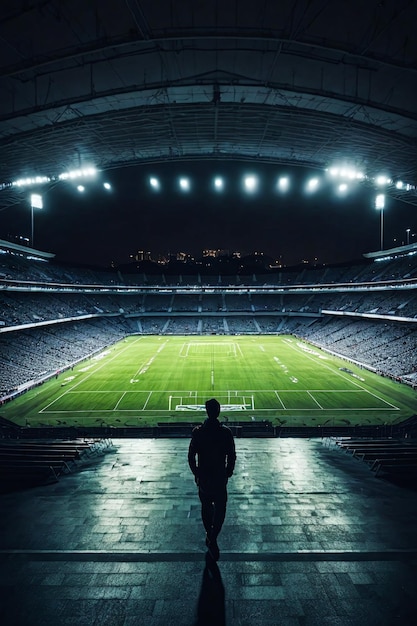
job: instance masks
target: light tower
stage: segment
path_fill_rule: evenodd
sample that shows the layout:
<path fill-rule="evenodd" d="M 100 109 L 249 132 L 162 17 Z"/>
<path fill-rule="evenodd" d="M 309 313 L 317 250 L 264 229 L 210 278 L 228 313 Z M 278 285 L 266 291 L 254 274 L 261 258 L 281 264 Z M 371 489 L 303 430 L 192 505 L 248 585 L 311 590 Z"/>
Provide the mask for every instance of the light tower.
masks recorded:
<path fill-rule="evenodd" d="M 42 196 L 39 194 L 31 194 L 30 200 L 31 202 L 31 246 L 33 249 L 34 245 L 34 208 L 41 209 L 43 208 L 43 203 Z"/>
<path fill-rule="evenodd" d="M 375 208 L 380 211 L 380 249 L 383 250 L 384 248 L 384 218 L 383 213 L 384 215 L 385 199 L 385 195 L 383 194 L 379 194 L 376 196 L 375 203 Z"/>

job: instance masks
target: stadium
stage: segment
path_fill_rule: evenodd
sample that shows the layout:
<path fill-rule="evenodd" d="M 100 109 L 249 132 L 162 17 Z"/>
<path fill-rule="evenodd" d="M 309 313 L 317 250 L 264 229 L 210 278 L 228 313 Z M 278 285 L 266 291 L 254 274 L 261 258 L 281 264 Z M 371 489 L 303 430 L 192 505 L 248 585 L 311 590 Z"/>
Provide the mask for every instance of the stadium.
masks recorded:
<path fill-rule="evenodd" d="M 417 205 L 416 18 L 415 2 L 262 2 L 151 2 L 138 0 L 75 2 L 4 2 L 0 11 L 3 92 L 0 121 L 0 476 L 4 536 L 0 548 L 2 605 L 0 616 L 3 624 L 169 624 L 380 624 L 414 624 L 417 611 L 414 594 L 417 559 L 415 490 L 417 471 L 417 251 L 414 209 Z M 39 227 L 44 201 L 63 206 L 90 192 L 91 221 L 105 222 L 103 193 L 123 194 L 108 182 L 119 172 L 147 172 L 147 189 L 138 190 L 143 198 L 161 197 L 179 216 L 180 194 L 194 194 L 197 180 L 181 177 L 171 186 L 156 172 L 179 172 L 185 165 L 213 179 L 212 204 L 234 184 L 225 172 L 238 171 L 246 176 L 234 200 L 253 227 L 262 220 L 261 197 L 248 204 L 273 170 L 273 197 L 283 198 L 292 182 L 280 173 L 298 170 L 306 179 L 306 198 L 322 187 L 321 203 L 340 201 L 352 190 L 352 205 L 366 202 L 378 216 L 377 243 L 365 233 L 371 218 L 352 225 L 354 256 L 341 262 L 284 264 L 257 253 L 245 261 L 240 256 L 161 264 L 133 263 L 104 267 L 84 263 L 64 225 L 59 236 L 73 252 L 72 264 L 60 258 L 57 230 Z M 205 401 L 215 396 L 222 406 L 221 419 L 235 437 L 238 463 L 231 481 L 219 563 L 204 562 L 199 504 L 186 460 L 190 435 L 206 418 Z M 396 215 L 402 237 L 393 240 L 386 221 L 386 206 Z M 25 213 L 27 237 L 16 238 L 19 211 Z M 180 216 L 170 238 L 190 233 Z M 300 216 L 291 209 L 286 238 Z M 287 244 L 303 253 L 304 240 Z M 108 228 L 116 239 L 118 215 Z M 135 232 L 134 222 L 122 227 Z"/>

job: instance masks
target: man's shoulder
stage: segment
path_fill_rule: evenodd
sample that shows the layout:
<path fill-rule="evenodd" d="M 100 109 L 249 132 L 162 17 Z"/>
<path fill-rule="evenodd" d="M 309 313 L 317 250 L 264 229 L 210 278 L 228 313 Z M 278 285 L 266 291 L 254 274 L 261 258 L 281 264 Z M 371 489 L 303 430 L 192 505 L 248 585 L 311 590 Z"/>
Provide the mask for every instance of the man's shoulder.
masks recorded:
<path fill-rule="evenodd" d="M 193 428 L 192 433 L 193 437 L 203 436 L 207 433 L 213 432 L 213 428 L 207 425 L 207 420 L 201 424 Z M 222 423 L 218 422 L 217 426 L 214 431 L 222 434 L 228 437 L 233 437 L 231 429 L 226 425 Z"/>
<path fill-rule="evenodd" d="M 225 424 L 221 424 L 221 428 L 222 430 L 227 436 L 232 437 L 233 437 L 232 431 L 229 426 L 228 426 Z"/>

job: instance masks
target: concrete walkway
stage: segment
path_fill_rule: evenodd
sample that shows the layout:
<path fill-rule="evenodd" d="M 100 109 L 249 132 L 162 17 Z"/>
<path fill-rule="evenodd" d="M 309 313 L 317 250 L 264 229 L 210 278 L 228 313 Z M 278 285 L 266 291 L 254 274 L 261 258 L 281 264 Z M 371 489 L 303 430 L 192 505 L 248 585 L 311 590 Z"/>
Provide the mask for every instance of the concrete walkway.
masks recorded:
<path fill-rule="evenodd" d="M 219 539 L 221 555 L 217 566 L 206 555 L 198 496 L 186 460 L 188 440 L 114 440 L 115 450 L 84 470 L 61 478 L 58 483 L 0 496 L 0 625 L 5 626 L 62 626 L 204 625 L 253 626 L 268 624 L 287 626 L 369 626 L 414 625 L 417 620 L 417 492 L 392 485 L 375 477 L 366 466 L 340 451 L 325 447 L 320 440 L 286 439 L 237 439 L 237 469 L 229 484 L 229 501 L 225 525 Z"/>

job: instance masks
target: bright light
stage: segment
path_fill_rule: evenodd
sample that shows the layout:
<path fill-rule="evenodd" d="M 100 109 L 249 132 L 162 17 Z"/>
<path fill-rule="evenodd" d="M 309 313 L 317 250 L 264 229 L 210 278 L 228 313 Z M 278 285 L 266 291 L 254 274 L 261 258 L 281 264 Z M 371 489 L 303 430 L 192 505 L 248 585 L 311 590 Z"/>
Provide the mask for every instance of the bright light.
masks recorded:
<path fill-rule="evenodd" d="M 343 178 L 354 179 L 355 177 L 355 171 L 349 168 L 342 168 L 339 173 L 339 176 Z"/>
<path fill-rule="evenodd" d="M 83 168 L 81 171 L 83 176 L 87 177 L 94 176 L 97 174 L 97 170 L 96 169 L 92 167 L 87 167 L 89 168 Z"/>
<path fill-rule="evenodd" d="M 224 187 L 224 182 L 222 178 L 218 177 L 217 176 L 214 180 L 214 185 L 215 189 L 219 191 L 223 189 Z"/>
<path fill-rule="evenodd" d="M 385 205 L 385 195 L 383 194 L 379 194 L 376 196 L 375 203 L 375 208 L 379 210 L 380 210 L 384 209 Z"/>
<path fill-rule="evenodd" d="M 73 180 L 78 178 L 87 177 L 92 177 L 97 174 L 97 170 L 93 167 L 89 167 L 87 168 L 72 170 L 62 173 L 58 176 L 59 180 L 69 180 L 67 179 Z"/>
<path fill-rule="evenodd" d="M 50 182 L 50 178 L 46 176 L 36 176 L 36 177 L 21 179 L 12 182 L 12 186 L 16 186 L 18 187 L 42 184 L 49 182 Z"/>
<path fill-rule="evenodd" d="M 245 189 L 248 193 L 252 193 L 255 192 L 258 186 L 258 179 L 256 176 L 252 175 L 247 175 L 244 180 L 244 185 Z"/>
<path fill-rule="evenodd" d="M 77 189 L 80 193 L 83 193 L 85 191 L 85 187 L 83 185 L 79 185 L 78 184 Z"/>
<path fill-rule="evenodd" d="M 382 186 L 390 184 L 391 180 L 387 177 L 383 175 L 380 175 L 375 178 L 376 185 Z"/>
<path fill-rule="evenodd" d="M 365 175 L 362 171 L 358 171 L 353 167 L 347 165 L 339 167 L 333 166 L 326 170 L 330 176 L 335 177 L 343 178 L 351 180 L 361 180 L 365 179 Z"/>
<path fill-rule="evenodd" d="M 345 183 L 343 183 L 339 185 L 338 190 L 341 193 L 346 193 L 348 189 L 348 185 Z"/>
<path fill-rule="evenodd" d="M 159 180 L 155 177 L 151 177 L 149 181 L 152 188 L 156 190 L 159 190 L 160 188 L 160 184 Z"/>
<path fill-rule="evenodd" d="M 106 190 L 110 190 L 111 188 L 111 187 L 110 183 L 106 182 L 103 185 Z"/>
<path fill-rule="evenodd" d="M 397 189 L 402 189 L 403 187 L 403 182 L 401 181 L 397 181 L 395 186 L 396 186 Z"/>
<path fill-rule="evenodd" d="M 31 207 L 41 209 L 43 208 L 43 203 L 42 196 L 38 194 L 32 194 L 31 197 Z"/>
<path fill-rule="evenodd" d="M 280 191 L 283 192 L 287 191 L 289 188 L 289 181 L 288 177 L 280 177 L 277 185 Z"/>
<path fill-rule="evenodd" d="M 190 187 L 190 182 L 188 178 L 181 178 L 179 181 L 179 185 L 182 191 L 189 191 Z"/>
<path fill-rule="evenodd" d="M 319 180 L 318 178 L 314 178 L 309 180 L 306 187 L 307 189 L 307 191 L 312 192 L 316 191 L 319 185 Z"/>

